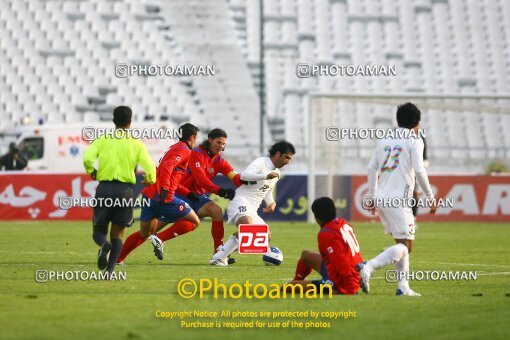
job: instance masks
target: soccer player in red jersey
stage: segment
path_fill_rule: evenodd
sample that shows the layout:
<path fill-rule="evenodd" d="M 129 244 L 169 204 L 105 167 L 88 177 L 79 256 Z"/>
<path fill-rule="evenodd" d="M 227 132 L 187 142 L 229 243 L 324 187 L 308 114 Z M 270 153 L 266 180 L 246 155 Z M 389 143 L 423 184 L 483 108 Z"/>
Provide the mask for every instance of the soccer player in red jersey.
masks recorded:
<path fill-rule="evenodd" d="M 244 184 L 250 184 L 250 182 L 242 181 L 231 165 L 226 160 L 221 157 L 221 152 L 225 148 L 227 140 L 227 134 L 223 129 L 215 128 L 209 132 L 208 137 L 202 144 L 192 150 L 187 170 L 181 181 L 183 189 L 174 196 L 189 204 L 200 218 L 207 217 L 212 217 L 212 223 L 211 233 L 213 238 L 214 245 L 213 254 L 222 243 L 224 233 L 223 211 L 217 204 L 207 197 L 206 192 L 213 193 L 219 196 L 230 200 L 234 198 L 235 193 L 235 189 L 222 188 L 213 183 L 211 179 L 220 173 L 230 179 L 238 187 Z M 174 237 L 172 233 L 167 230 L 150 237 L 152 243 L 157 245 L 156 236 L 163 242 Z M 191 201 L 187 196 L 190 192 L 196 193 L 199 197 L 199 201 Z M 155 254 L 160 258 L 157 253 L 159 248 L 155 245 Z M 230 259 L 232 263 L 236 260 Z"/>
<path fill-rule="evenodd" d="M 156 174 L 156 183 L 149 185 L 142 190 L 142 194 L 145 202 L 147 197 L 151 200 L 149 206 L 142 205 L 140 220 L 140 231 L 131 234 L 126 240 L 123 246 L 118 261 L 119 264 L 127 257 L 130 252 L 140 245 L 153 233 L 159 228 L 165 227 L 168 223 L 176 221 L 167 231 L 174 235 L 182 235 L 193 230 L 199 225 L 200 221 L 197 215 L 186 202 L 176 197 L 175 192 L 185 193 L 190 201 L 199 201 L 199 196 L 182 187 L 180 182 L 187 168 L 192 148 L 196 142 L 199 129 L 190 123 L 186 123 L 179 128 L 181 135 L 180 141 L 171 146 L 160 160 Z"/>
<path fill-rule="evenodd" d="M 318 243 L 319 253 L 307 250 L 303 251 L 297 266 L 294 279 L 288 284 L 302 285 L 304 291 L 311 289 L 314 284 L 318 292 L 322 285 L 330 285 L 334 293 L 347 295 L 357 294 L 360 287 L 360 279 L 359 274 L 356 269 L 356 264 L 362 261 L 359 245 L 354 234 L 352 227 L 344 219 L 336 217 L 336 209 L 333 200 L 327 197 L 323 197 L 315 200 L 312 205 L 312 210 L 316 220 L 321 228 L 318 234 Z M 322 279 L 313 281 L 304 280 L 312 272 L 312 268 L 322 275 Z M 292 289 L 292 287 L 287 287 L 287 289 Z"/>

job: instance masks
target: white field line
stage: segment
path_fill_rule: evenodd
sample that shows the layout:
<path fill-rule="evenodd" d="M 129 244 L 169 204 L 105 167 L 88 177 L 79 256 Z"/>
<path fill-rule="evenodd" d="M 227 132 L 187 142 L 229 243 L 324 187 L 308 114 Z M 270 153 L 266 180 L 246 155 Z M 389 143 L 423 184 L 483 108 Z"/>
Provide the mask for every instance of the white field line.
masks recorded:
<path fill-rule="evenodd" d="M 510 268 L 510 265 L 504 265 L 486 264 L 482 264 L 464 263 L 460 263 L 440 262 L 436 262 L 420 261 L 416 261 L 412 263 L 416 263 L 435 264 L 447 265 L 458 266 L 472 266 L 489 267 L 493 267 Z"/>

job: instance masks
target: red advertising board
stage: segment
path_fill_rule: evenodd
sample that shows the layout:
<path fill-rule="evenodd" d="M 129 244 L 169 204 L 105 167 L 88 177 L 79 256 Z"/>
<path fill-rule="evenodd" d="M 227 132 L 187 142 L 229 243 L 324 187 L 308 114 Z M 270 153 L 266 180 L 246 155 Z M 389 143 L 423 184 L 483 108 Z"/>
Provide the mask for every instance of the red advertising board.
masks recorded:
<path fill-rule="evenodd" d="M 439 208 L 435 216 L 429 215 L 429 209 L 421 208 L 418 211 L 418 217 L 420 221 L 502 221 L 510 221 L 510 176 L 429 176 L 431 186 L 437 198 L 449 199 L 453 206 L 446 208 Z M 351 220 L 368 220 L 374 217 L 367 211 L 362 208 L 362 199 L 367 193 L 367 176 L 352 176 L 351 204 L 352 210 Z"/>
<path fill-rule="evenodd" d="M 0 174 L 0 220 L 83 220 L 92 218 L 92 208 L 86 208 L 76 207 L 65 210 L 59 208 L 59 198 L 63 196 L 76 197 L 93 197 L 98 183 L 85 174 L 74 174 L 12 173 L 6 172 Z"/>
<path fill-rule="evenodd" d="M 59 198 L 63 196 L 88 198 L 94 196 L 98 182 L 91 180 L 88 175 L 82 174 L 37 173 L 23 172 L 2 172 L 0 176 L 0 220 L 87 220 L 92 218 L 92 208 L 74 207 L 68 210 L 60 209 L 59 204 Z M 455 176 L 430 176 L 430 181 L 437 198 L 450 198 L 454 205 L 450 208 L 439 208 L 435 216 L 430 216 L 427 209 L 421 208 L 418 212 L 420 221 L 489 221 L 510 222 L 510 176 Z M 350 186 L 346 186 L 345 191 L 351 189 L 350 196 L 347 192 L 344 197 L 350 197 L 351 220 L 369 220 L 374 217 L 362 208 L 362 197 L 366 195 L 367 188 L 366 176 L 352 176 L 352 182 Z M 279 192 L 284 192 L 283 188 L 279 188 Z"/>

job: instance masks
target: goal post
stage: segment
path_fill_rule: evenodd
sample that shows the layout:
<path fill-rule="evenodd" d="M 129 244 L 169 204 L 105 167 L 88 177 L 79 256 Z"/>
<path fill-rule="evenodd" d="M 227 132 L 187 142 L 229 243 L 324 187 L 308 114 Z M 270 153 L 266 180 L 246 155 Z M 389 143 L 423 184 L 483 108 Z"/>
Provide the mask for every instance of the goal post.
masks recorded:
<path fill-rule="evenodd" d="M 457 167 L 459 172 L 470 173 L 479 173 L 484 162 L 510 158 L 510 136 L 506 134 L 505 127 L 510 126 L 510 95 L 474 94 L 434 94 L 412 93 L 386 94 L 362 94 L 313 92 L 308 95 L 307 165 L 308 171 L 307 181 L 308 201 L 308 222 L 314 222 L 311 206 L 314 199 L 321 196 L 335 197 L 340 189 L 335 183 L 335 175 L 366 175 L 366 168 L 375 144 L 375 139 L 367 138 L 343 138 L 341 132 L 371 129 L 391 129 L 396 127 L 396 109 L 399 104 L 412 101 L 422 112 L 421 126 L 427 139 L 428 156 L 437 171 L 446 172 Z M 365 137 L 361 133 L 356 137 Z"/>

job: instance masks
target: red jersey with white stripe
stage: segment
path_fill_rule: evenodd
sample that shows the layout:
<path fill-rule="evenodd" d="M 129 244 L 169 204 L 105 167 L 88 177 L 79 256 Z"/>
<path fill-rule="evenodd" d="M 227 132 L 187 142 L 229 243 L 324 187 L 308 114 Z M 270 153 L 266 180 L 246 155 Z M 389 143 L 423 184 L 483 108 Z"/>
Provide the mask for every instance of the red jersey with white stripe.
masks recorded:
<path fill-rule="evenodd" d="M 337 218 L 322 226 L 318 236 L 319 251 L 326 266 L 329 278 L 334 284 L 337 291 L 342 294 L 355 294 L 358 292 L 360 279 L 359 275 L 355 268 L 356 264 L 363 261 L 360 253 L 360 249 L 352 228 L 344 219 Z"/>
<path fill-rule="evenodd" d="M 190 191 L 180 185 L 181 180 L 186 170 L 190 156 L 191 151 L 187 143 L 181 141 L 171 146 L 160 160 L 159 164 L 156 171 L 156 183 L 149 185 L 142 190 L 143 194 L 152 199 L 157 199 L 157 196 L 161 190 L 161 188 L 167 188 L 168 192 L 165 202 L 169 202 L 173 200 L 174 194 L 176 191 L 180 194 L 187 195 Z"/>
<path fill-rule="evenodd" d="M 226 176 L 233 171 L 233 167 L 224 159 L 223 159 L 219 153 L 215 155 L 210 154 L 207 150 L 201 147 L 196 147 L 191 152 L 188 168 L 180 183 L 190 191 L 200 195 L 204 194 L 207 192 L 217 194 L 220 187 L 213 183 L 211 179 L 220 173 Z"/>

